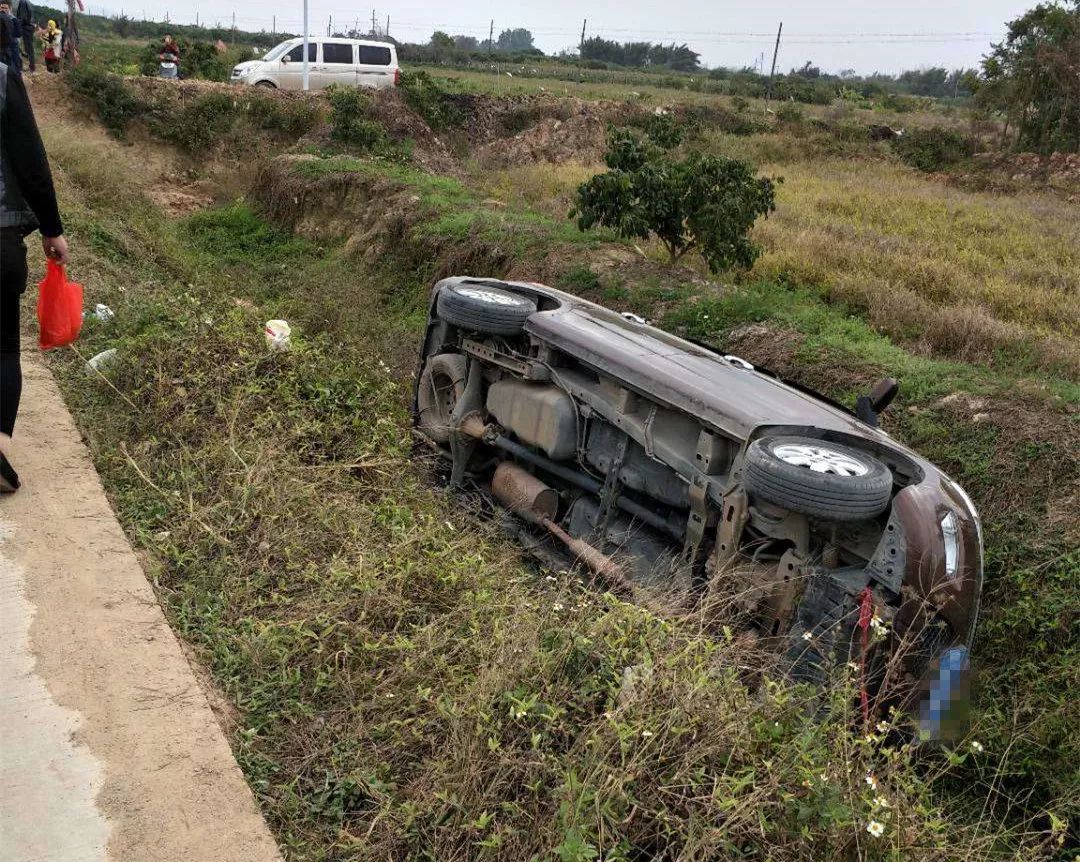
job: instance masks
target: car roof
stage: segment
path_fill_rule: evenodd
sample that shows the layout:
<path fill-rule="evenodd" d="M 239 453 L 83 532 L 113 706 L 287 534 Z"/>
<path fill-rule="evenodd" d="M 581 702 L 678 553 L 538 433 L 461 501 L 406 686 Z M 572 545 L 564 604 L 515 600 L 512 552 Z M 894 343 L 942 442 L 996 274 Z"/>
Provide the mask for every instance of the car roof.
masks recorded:
<path fill-rule="evenodd" d="M 349 38 L 345 37 L 323 36 L 310 35 L 308 38 L 309 43 L 331 41 L 337 43 L 345 43 L 369 46 L 384 47 L 396 49 L 396 45 L 392 43 L 373 40 Z M 298 44 L 303 42 L 303 36 L 291 38 L 280 44 Z"/>

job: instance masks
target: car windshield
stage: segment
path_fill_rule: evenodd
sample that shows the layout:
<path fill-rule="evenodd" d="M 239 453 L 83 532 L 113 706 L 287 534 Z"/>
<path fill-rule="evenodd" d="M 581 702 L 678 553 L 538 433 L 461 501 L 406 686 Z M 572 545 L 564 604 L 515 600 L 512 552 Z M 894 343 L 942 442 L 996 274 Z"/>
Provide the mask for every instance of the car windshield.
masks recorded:
<path fill-rule="evenodd" d="M 279 59 L 287 50 L 294 46 L 294 42 L 288 41 L 280 44 L 269 50 L 262 59 L 265 60 L 270 61 Z"/>

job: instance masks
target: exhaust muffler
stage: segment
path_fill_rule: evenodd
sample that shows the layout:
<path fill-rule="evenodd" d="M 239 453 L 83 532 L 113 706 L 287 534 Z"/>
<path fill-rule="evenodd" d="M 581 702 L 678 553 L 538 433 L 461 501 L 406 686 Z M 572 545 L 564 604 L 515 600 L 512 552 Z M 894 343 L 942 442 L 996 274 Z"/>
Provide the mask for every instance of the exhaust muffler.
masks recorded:
<path fill-rule="evenodd" d="M 511 462 L 501 462 L 496 469 L 492 481 L 492 493 L 506 507 L 528 521 L 541 525 L 567 546 L 570 551 L 595 574 L 606 580 L 612 585 L 629 592 L 630 587 L 619 566 L 609 557 L 585 541 L 572 537 L 552 520 L 557 511 L 558 496 L 556 491 L 519 466 Z"/>

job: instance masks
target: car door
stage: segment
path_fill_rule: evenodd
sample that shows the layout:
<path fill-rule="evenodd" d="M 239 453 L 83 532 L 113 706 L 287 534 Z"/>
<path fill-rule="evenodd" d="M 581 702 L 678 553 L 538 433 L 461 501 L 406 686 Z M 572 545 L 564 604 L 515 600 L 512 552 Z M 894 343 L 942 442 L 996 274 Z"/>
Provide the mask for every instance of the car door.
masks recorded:
<path fill-rule="evenodd" d="M 279 62 L 279 67 L 273 77 L 281 89 L 292 90 L 301 90 L 303 86 L 303 43 L 297 45 L 284 55 Z M 317 42 L 309 41 L 308 49 L 309 69 L 309 86 L 316 87 L 314 78 L 317 53 Z"/>
<path fill-rule="evenodd" d="M 322 45 L 322 56 L 318 65 L 319 71 L 319 87 L 322 88 L 334 85 L 355 86 L 357 82 L 356 67 L 356 44 L 346 41 L 323 40 Z"/>
<path fill-rule="evenodd" d="M 383 45 L 371 45 L 359 44 L 358 49 L 357 80 L 360 86 L 376 88 L 392 87 L 394 82 L 394 72 L 390 47 Z"/>

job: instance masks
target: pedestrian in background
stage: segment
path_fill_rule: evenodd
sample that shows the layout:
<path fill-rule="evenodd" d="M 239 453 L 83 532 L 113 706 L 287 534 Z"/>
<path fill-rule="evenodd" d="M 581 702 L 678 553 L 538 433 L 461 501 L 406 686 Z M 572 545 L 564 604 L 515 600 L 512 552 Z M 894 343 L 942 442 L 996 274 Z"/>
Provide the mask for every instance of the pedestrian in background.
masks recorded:
<path fill-rule="evenodd" d="M 44 45 L 44 57 L 48 72 L 59 73 L 61 69 L 61 61 L 63 45 L 63 32 L 57 25 L 55 21 L 50 19 L 41 37 Z"/>
<path fill-rule="evenodd" d="M 36 29 L 34 25 L 34 10 L 29 0 L 14 0 L 12 8 L 14 17 L 18 21 L 21 34 L 22 47 L 27 59 L 28 69 L 30 73 L 36 72 L 35 47 Z"/>
<path fill-rule="evenodd" d="M 48 161 L 21 75 L 12 73 L 6 63 L 0 62 L 0 492 L 15 492 L 21 483 L 10 461 L 10 445 L 21 396 L 22 382 L 20 359 L 20 300 L 28 279 L 26 236 L 36 230 L 40 230 L 44 254 L 62 265 L 67 264 L 69 256 Z M 14 35 L 8 22 L 0 18 L 0 55 L 5 56 Z"/>

